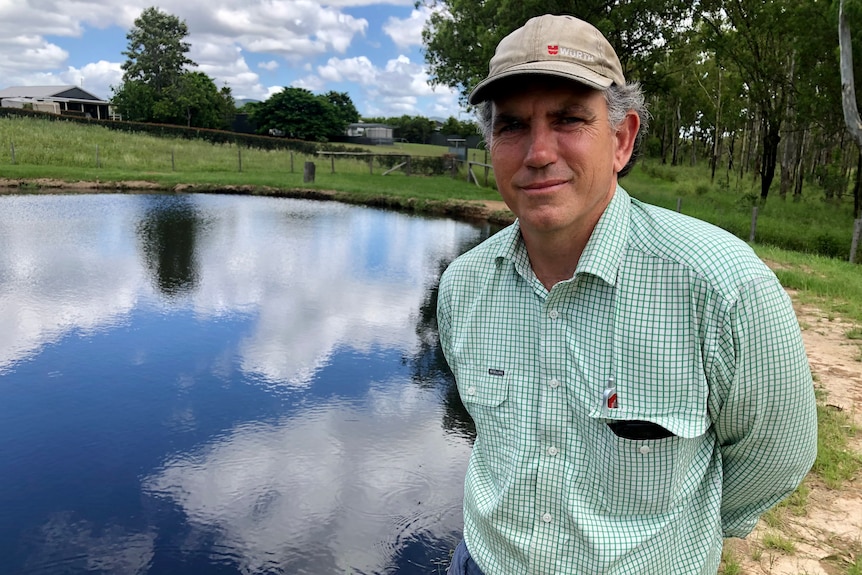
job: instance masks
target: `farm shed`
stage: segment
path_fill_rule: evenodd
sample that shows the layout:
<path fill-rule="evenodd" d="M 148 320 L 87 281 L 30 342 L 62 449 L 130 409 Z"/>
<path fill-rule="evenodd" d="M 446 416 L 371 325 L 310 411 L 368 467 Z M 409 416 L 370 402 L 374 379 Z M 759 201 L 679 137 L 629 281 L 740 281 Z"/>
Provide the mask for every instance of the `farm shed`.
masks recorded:
<path fill-rule="evenodd" d="M 96 119 L 109 119 L 109 102 L 79 87 L 72 85 L 67 86 L 29 86 L 11 87 L 0 90 L 0 105 L 7 107 L 24 108 L 31 107 L 35 110 L 51 111 L 51 108 L 58 109 L 57 113 L 72 112 L 83 114 Z"/>
<path fill-rule="evenodd" d="M 390 145 L 393 143 L 393 128 L 384 124 L 372 123 L 350 123 L 347 128 L 347 136 L 352 139 L 365 140 L 369 140 L 366 143 Z"/>

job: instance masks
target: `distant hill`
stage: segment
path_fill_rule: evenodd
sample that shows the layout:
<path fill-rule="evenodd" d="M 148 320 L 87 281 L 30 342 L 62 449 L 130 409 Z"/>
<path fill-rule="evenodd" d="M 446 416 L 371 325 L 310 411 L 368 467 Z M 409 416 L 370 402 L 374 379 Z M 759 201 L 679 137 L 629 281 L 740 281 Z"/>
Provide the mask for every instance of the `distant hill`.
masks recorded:
<path fill-rule="evenodd" d="M 258 103 L 262 102 L 259 100 L 251 99 L 245 98 L 247 99 L 236 99 L 235 101 L 235 105 L 238 109 L 247 103 Z"/>

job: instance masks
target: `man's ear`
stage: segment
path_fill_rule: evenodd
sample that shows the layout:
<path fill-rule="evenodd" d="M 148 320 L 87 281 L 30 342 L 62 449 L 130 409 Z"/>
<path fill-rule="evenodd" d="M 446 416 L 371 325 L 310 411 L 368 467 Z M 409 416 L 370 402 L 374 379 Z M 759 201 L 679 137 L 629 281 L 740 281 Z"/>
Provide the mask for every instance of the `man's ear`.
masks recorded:
<path fill-rule="evenodd" d="M 615 135 L 616 147 L 614 161 L 614 169 L 615 173 L 619 173 L 627 164 L 633 152 L 634 143 L 640 127 L 640 118 L 634 110 L 629 110 L 623 120 L 618 124 Z"/>

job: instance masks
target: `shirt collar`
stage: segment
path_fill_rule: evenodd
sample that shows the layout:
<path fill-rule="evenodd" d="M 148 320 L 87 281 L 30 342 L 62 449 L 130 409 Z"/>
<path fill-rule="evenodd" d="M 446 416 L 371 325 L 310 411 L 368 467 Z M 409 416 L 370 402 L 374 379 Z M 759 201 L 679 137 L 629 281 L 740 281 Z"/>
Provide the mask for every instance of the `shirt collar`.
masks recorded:
<path fill-rule="evenodd" d="M 618 185 L 612 198 L 599 220 L 578 263 L 575 274 L 589 274 L 597 276 L 610 285 L 615 285 L 618 270 L 628 242 L 629 226 L 630 197 L 624 189 Z M 512 262 L 519 273 L 525 277 L 532 275 L 527 252 L 521 236 L 519 223 L 517 219 L 513 225 L 499 232 L 501 236 L 495 256 Z"/>
<path fill-rule="evenodd" d="M 618 185 L 611 201 L 600 218 L 590 237 L 578 263 L 575 274 L 589 274 L 597 276 L 610 285 L 615 285 L 619 268 L 628 243 L 630 220 L 631 198 L 623 188 Z"/>

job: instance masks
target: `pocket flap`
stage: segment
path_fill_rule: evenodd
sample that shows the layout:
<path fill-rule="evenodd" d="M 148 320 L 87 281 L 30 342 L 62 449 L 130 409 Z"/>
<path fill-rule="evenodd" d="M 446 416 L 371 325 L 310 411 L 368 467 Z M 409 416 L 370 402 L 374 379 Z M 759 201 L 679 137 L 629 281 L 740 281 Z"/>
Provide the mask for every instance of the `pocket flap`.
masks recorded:
<path fill-rule="evenodd" d="M 474 366 L 463 366 L 456 375 L 461 402 L 490 407 L 500 406 L 506 399 L 508 395 L 509 380 L 512 376 L 502 369 Z"/>

